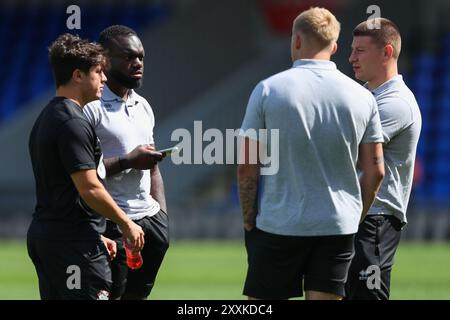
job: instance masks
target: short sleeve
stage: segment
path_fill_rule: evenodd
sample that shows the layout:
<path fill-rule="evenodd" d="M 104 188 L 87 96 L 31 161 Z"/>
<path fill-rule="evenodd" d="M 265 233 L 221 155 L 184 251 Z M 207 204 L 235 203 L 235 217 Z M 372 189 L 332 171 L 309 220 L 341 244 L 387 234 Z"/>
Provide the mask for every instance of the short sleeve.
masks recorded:
<path fill-rule="evenodd" d="M 246 111 L 239 135 L 243 137 L 247 137 L 253 140 L 258 140 L 257 131 L 260 129 L 265 129 L 265 123 L 263 107 L 263 102 L 267 92 L 263 83 L 261 81 L 254 89 L 249 99 Z"/>
<path fill-rule="evenodd" d="M 154 144 L 154 133 L 153 135 L 155 124 L 155 117 L 152 108 L 148 102 L 146 100 L 144 104 L 147 110 L 149 117 L 149 121 L 150 133 L 148 138 L 149 140 L 148 144 Z"/>
<path fill-rule="evenodd" d="M 83 107 L 83 112 L 87 119 L 92 125 L 95 129 L 97 126 L 100 122 L 100 112 L 101 104 L 100 100 L 98 100 L 89 103 Z"/>
<path fill-rule="evenodd" d="M 58 149 L 61 160 L 66 171 L 70 174 L 81 170 L 96 169 L 95 156 L 95 147 L 94 140 L 96 137 L 94 132 L 87 121 L 79 118 L 73 118 L 62 125 L 59 131 L 57 143 L 58 145 Z"/>
<path fill-rule="evenodd" d="M 400 132 L 413 123 L 411 109 L 407 103 L 407 102 L 399 98 L 390 97 L 378 101 L 378 107 L 382 129 L 383 132 L 384 142 L 387 143 L 393 138 L 399 134 Z"/>
<path fill-rule="evenodd" d="M 371 111 L 369 120 L 367 124 L 365 132 L 362 139 L 361 144 L 370 143 L 383 143 L 384 141 L 378 109 L 375 99 L 373 98 L 371 102 Z"/>

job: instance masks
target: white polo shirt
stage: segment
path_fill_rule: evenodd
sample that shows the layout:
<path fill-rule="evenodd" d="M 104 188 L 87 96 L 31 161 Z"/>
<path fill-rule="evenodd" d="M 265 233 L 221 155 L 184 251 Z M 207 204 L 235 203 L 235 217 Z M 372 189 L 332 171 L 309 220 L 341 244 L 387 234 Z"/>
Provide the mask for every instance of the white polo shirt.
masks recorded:
<path fill-rule="evenodd" d="M 384 141 L 385 176 L 382 184 L 374 202 L 368 213 L 371 215 L 393 215 L 399 219 L 405 225 L 407 221 L 406 214 L 412 187 L 414 171 L 414 166 L 418 141 L 420 135 L 422 122 L 420 110 L 413 93 L 405 84 L 401 75 L 397 75 L 376 88 L 372 92 L 377 101 L 383 133 Z"/>
<path fill-rule="evenodd" d="M 256 224 L 258 228 L 274 234 L 300 236 L 319 236 L 353 234 L 357 232 L 362 210 L 362 201 L 359 180 L 356 169 L 359 144 L 383 142 L 381 127 L 376 101 L 370 93 L 357 83 L 337 70 L 336 65 L 332 61 L 303 59 L 295 61 L 292 68 L 261 81 L 256 87 L 251 95 L 241 129 L 243 133 L 249 129 L 279 129 L 279 170 L 277 174 L 261 176 L 261 185 Z M 268 150 L 274 147 L 268 139 Z"/>
<path fill-rule="evenodd" d="M 125 155 L 139 145 L 148 144 L 154 144 L 153 133 L 155 122 L 153 111 L 147 100 L 132 90 L 126 101 L 116 95 L 105 85 L 101 99 L 87 104 L 83 109 L 84 113 L 95 129 L 97 135 L 100 140 L 104 158 L 110 158 Z M 135 220 L 156 214 L 160 209 L 158 202 L 150 196 L 151 179 L 149 170 L 143 170 L 129 169 L 109 177 L 104 180 L 106 188 L 118 205 L 128 214 L 131 219 Z"/>

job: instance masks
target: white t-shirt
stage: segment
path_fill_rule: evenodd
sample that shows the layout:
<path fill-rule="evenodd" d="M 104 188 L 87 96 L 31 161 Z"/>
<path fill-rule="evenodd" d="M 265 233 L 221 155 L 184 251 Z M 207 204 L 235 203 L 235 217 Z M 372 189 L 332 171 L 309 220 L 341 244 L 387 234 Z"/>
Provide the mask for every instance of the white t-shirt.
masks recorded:
<path fill-rule="evenodd" d="M 83 109 L 85 115 L 95 129 L 97 135 L 100 140 L 104 159 L 125 155 L 139 145 L 154 144 L 153 135 L 153 130 L 155 123 L 154 115 L 151 107 L 145 99 L 132 90 L 126 101 L 116 95 L 105 85 L 101 99 L 87 104 Z M 105 187 L 119 206 L 131 219 L 135 220 L 156 214 L 160 209 L 159 203 L 150 195 L 151 181 L 150 170 L 143 170 L 129 169 L 104 179 Z"/>

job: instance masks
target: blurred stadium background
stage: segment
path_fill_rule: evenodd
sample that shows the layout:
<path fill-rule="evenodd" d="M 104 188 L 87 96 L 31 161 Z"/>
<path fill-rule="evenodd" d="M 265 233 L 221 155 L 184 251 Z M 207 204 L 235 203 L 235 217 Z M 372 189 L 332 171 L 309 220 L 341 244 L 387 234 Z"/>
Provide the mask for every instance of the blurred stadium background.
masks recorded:
<path fill-rule="evenodd" d="M 137 30 L 146 50 L 144 86 L 138 90 L 152 105 L 156 119 L 155 138 L 159 148 L 172 147 L 171 134 L 176 128 L 186 128 L 193 134 L 194 120 L 201 120 L 203 128 L 236 129 L 240 127 L 249 95 L 255 84 L 265 77 L 290 67 L 290 32 L 292 20 L 299 12 L 313 5 L 326 7 L 336 15 L 342 26 L 338 53 L 333 57 L 340 70 L 353 77 L 348 61 L 353 27 L 370 16 L 366 12 L 368 6 L 374 4 L 380 7 L 382 16 L 393 20 L 400 28 L 403 40 L 400 68 L 406 82 L 416 95 L 423 116 L 423 127 L 419 145 L 413 194 L 409 208 L 409 224 L 405 230 L 394 272 L 393 298 L 429 298 L 450 299 L 450 278 L 447 271 L 450 266 L 450 210 L 450 3 L 446 0 L 375 1 L 371 0 L 213 0 L 107 1 L 5 0 L 0 3 L 0 61 L 2 61 L 0 83 L 0 143 L 1 147 L 0 172 L 0 299 L 37 298 L 37 283 L 23 243 L 35 202 L 33 176 L 27 148 L 29 132 L 38 113 L 54 93 L 53 82 L 47 59 L 47 47 L 60 33 L 71 32 L 96 41 L 100 31 L 112 24 L 125 24 Z M 159 286 L 171 294 L 156 294 L 156 298 L 189 298 L 189 291 L 184 296 L 179 287 L 184 280 L 195 278 L 200 286 L 202 271 L 211 273 L 206 278 L 211 290 L 201 288 L 190 298 L 240 298 L 241 285 L 246 267 L 234 165 L 175 165 L 167 160 L 161 165 L 171 219 L 171 232 L 173 243 L 160 275 Z M 68 30 L 66 8 L 74 3 L 81 8 L 81 30 Z M 396 295 L 396 280 L 400 283 L 414 282 L 416 286 Z M 213 274 L 220 274 L 225 287 L 222 296 Z M 191 268 L 183 267 L 182 256 L 193 259 Z M 173 276 L 178 287 L 163 281 Z M 227 252 L 234 257 L 227 260 Z M 196 284 L 187 282 L 186 288 Z M 205 264 L 210 259 L 216 264 Z M 225 267 L 230 273 L 222 272 Z"/>

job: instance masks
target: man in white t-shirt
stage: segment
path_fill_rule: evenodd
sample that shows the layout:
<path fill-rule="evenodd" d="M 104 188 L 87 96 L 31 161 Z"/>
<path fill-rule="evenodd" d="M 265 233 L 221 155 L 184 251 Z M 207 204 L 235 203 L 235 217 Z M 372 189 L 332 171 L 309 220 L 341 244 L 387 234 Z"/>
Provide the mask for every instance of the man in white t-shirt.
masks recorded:
<path fill-rule="evenodd" d="M 155 151 L 153 133 L 155 122 L 153 111 L 147 100 L 133 91 L 140 86 L 143 78 L 144 56 L 144 48 L 136 33 L 126 26 L 115 25 L 107 28 L 100 34 L 99 42 L 105 50 L 109 63 L 106 72 L 108 79 L 100 100 L 88 104 L 84 109 L 84 113 L 95 129 L 102 146 L 107 176 L 105 186 L 118 205 L 126 212 L 131 219 L 144 229 L 146 243 L 142 251 L 143 265 L 138 269 L 134 270 L 127 267 L 126 258 L 121 230 L 111 221 L 107 222 L 106 236 L 116 241 L 118 246 L 116 258 L 111 262 L 113 283 L 111 299 L 146 299 L 152 290 L 156 276 L 169 244 L 168 218 L 162 177 L 157 164 L 163 157 L 162 154 Z"/>

